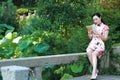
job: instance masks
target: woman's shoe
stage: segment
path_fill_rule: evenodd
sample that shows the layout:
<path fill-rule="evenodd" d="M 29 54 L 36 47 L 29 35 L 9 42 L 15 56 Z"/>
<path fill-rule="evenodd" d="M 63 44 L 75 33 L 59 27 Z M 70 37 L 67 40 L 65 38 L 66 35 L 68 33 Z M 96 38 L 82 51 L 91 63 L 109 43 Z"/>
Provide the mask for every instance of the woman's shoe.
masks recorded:
<path fill-rule="evenodd" d="M 97 78 L 96 76 L 95 78 L 91 78 L 90 80 L 96 80 Z"/>
<path fill-rule="evenodd" d="M 95 77 L 90 79 L 91 80 L 97 80 L 97 75 L 98 77 L 99 70 L 97 69 Z"/>
<path fill-rule="evenodd" d="M 97 68 L 96 74 L 96 78 L 98 76 L 99 70 Z"/>
<path fill-rule="evenodd" d="M 96 77 L 89 79 L 92 80 L 97 80 L 97 74 L 96 72 Z"/>

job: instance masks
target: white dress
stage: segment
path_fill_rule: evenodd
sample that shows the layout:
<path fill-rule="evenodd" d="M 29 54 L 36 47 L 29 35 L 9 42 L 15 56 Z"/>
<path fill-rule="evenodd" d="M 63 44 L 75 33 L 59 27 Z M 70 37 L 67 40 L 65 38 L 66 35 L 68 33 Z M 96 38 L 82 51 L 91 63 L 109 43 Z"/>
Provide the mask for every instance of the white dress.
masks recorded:
<path fill-rule="evenodd" d="M 90 48 L 91 49 L 98 52 L 100 56 L 101 55 L 102 55 L 105 50 L 105 46 L 104 41 L 103 42 L 99 35 L 93 35 L 92 39 L 89 44 L 86 50 Z M 109 27 L 106 25 L 102 23 L 101 22 L 100 26 L 96 26 L 95 24 L 93 25 L 97 27 L 93 28 L 93 30 L 94 28 L 96 32 L 97 31 L 100 35 L 104 35 L 105 33 L 105 31 L 109 30 Z"/>

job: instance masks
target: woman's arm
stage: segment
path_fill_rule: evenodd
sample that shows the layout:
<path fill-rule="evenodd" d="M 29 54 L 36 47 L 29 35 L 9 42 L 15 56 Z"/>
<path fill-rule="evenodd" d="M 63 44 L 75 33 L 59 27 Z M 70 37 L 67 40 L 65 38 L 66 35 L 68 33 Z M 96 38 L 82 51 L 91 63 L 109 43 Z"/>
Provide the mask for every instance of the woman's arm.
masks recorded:
<path fill-rule="evenodd" d="M 94 34 L 99 35 L 101 39 L 105 42 L 107 40 L 109 31 L 107 29 L 105 32 L 104 30 L 104 34 L 99 34 L 98 32 L 94 32 Z"/>
<path fill-rule="evenodd" d="M 108 31 L 104 31 L 106 32 L 102 35 L 99 34 L 99 35 L 104 42 L 108 39 L 108 35 L 109 31 L 107 30 Z"/>

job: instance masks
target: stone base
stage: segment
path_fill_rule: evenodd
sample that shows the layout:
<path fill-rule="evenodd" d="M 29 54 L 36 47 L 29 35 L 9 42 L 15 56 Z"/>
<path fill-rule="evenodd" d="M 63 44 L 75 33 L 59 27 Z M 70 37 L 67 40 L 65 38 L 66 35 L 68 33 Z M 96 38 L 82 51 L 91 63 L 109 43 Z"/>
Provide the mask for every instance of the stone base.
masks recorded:
<path fill-rule="evenodd" d="M 1 72 L 3 79 L 4 80 L 28 80 L 29 68 L 25 67 L 17 66 L 3 66 L 5 67 L 1 67 Z"/>

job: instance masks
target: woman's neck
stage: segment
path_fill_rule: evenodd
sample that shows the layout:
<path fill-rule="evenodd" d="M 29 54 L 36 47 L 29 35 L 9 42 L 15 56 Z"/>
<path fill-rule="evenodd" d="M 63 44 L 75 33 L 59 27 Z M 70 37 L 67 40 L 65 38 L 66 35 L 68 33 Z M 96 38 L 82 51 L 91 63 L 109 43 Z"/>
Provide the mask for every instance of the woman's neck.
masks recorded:
<path fill-rule="evenodd" d="M 95 25 L 100 26 L 101 26 L 102 22 L 98 24 Z"/>

